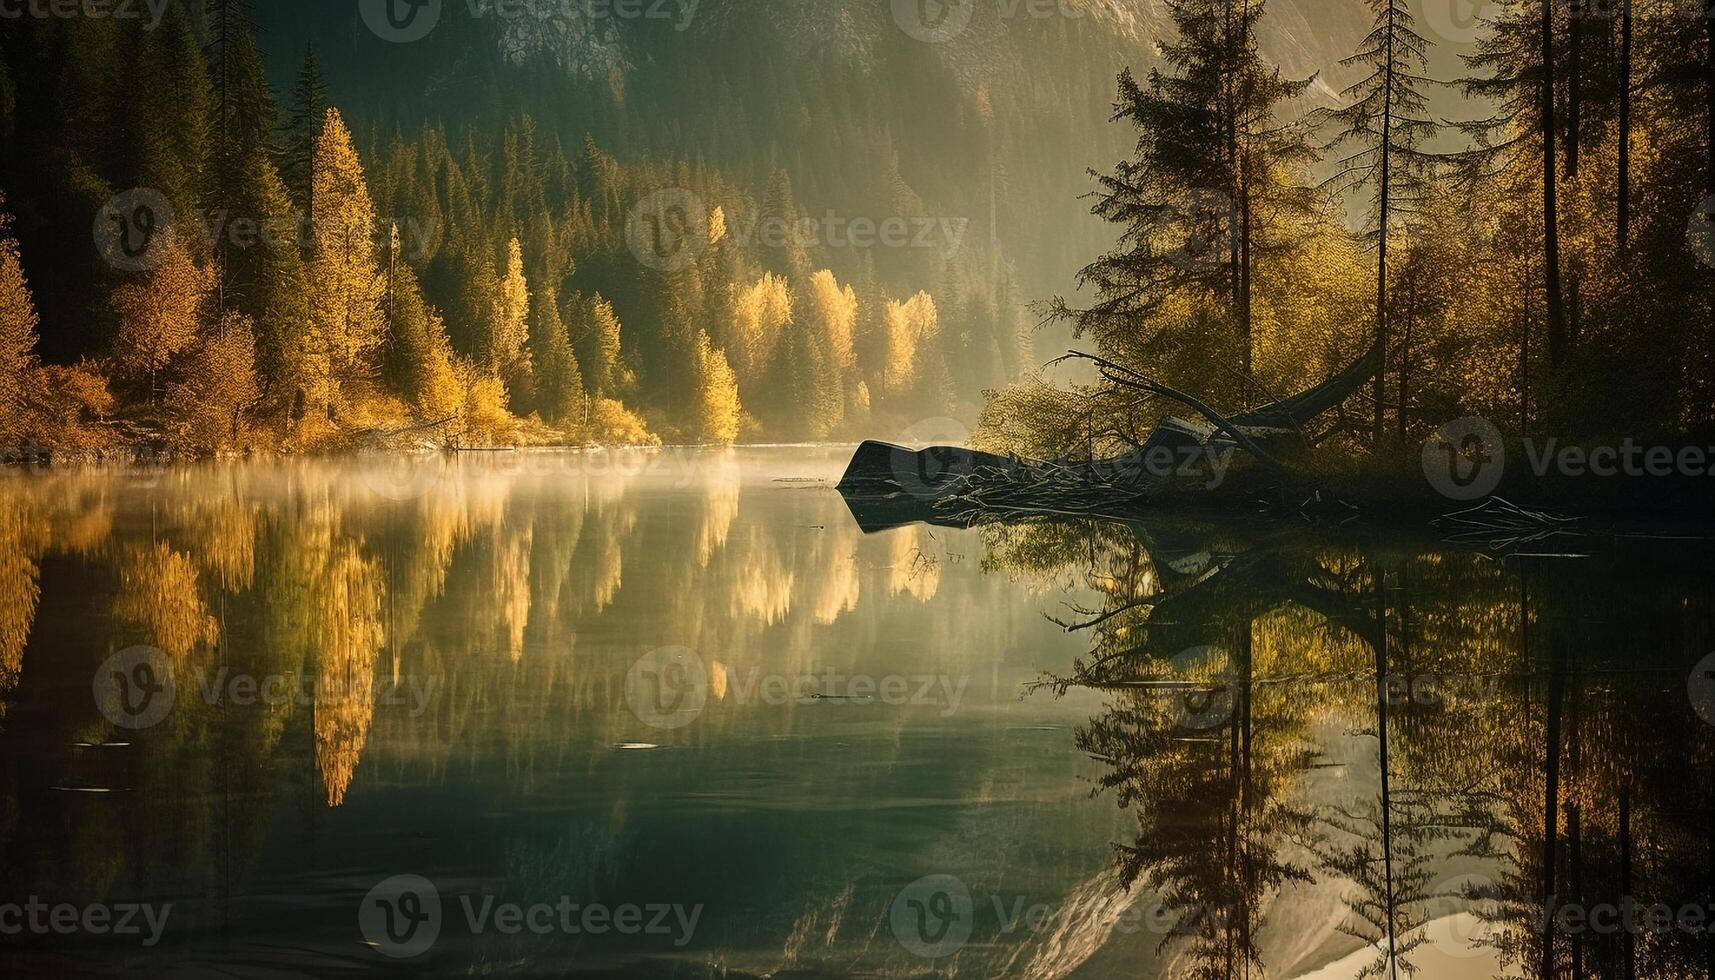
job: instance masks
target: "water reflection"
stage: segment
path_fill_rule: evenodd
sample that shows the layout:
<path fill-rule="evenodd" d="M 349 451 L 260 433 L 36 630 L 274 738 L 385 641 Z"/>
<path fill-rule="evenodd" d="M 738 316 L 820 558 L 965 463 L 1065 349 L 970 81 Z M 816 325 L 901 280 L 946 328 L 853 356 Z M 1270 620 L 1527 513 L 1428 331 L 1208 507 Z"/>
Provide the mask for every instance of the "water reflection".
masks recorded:
<path fill-rule="evenodd" d="M 1706 697 L 1711 597 L 1707 549 L 1618 540 L 1589 560 L 1496 559 L 1426 543 L 1341 541 L 1336 535 L 1048 522 L 991 529 L 994 561 L 1038 578 L 1073 569 L 1102 599 L 1062 622 L 1089 638 L 1090 654 L 1044 683 L 1055 690 L 1094 689 L 1108 695 L 1104 710 L 1076 731 L 1079 746 L 1107 766 L 1100 788 L 1137 817 L 1136 836 L 1114 845 L 1120 885 L 1141 885 L 1166 909 L 1168 975 L 1195 977 L 1270 975 L 1311 949 L 1345 950 L 1315 976 L 1702 976 L 1715 962 L 1710 936 L 1712 809 L 1709 778 L 1715 703 Z"/>
<path fill-rule="evenodd" d="M 1707 551 L 1693 544 L 1616 540 L 1588 559 L 1499 559 L 1425 540 L 1386 541 L 1231 522 L 1034 520 L 961 529 L 851 513 L 829 487 L 842 453 L 793 451 L 643 455 L 626 464 L 553 455 L 423 460 L 406 473 L 365 463 L 233 463 L 155 473 L 10 473 L 0 484 L 0 928 L 9 902 L 172 904 L 159 943 L 30 927 L 0 936 L 0 959 L 19 972 L 161 969 L 224 963 L 291 971 L 411 969 L 540 973 L 1249 977 L 1679 977 L 1708 971 L 1711 855 L 1712 680 L 1693 668 L 1715 645 Z M 359 908 L 378 884 L 403 873 L 434 882 L 443 914 L 437 939 L 405 961 L 360 929 Z M 562 903 L 677 910 L 678 930 L 505 930 L 466 911 Z M 151 676 L 171 676 L 171 706 L 143 725 L 90 693 L 116 674 L 137 707 Z"/>

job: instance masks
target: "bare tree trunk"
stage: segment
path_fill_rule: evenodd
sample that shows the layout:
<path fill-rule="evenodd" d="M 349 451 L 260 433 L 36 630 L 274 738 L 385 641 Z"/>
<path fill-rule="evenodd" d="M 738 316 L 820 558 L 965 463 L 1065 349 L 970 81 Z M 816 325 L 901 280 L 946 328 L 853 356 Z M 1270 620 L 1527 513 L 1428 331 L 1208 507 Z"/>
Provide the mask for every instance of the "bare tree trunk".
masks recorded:
<path fill-rule="evenodd" d="M 1541 5 L 1541 137 L 1543 161 L 1543 202 L 1545 283 L 1548 336 L 1548 357 L 1551 368 L 1557 368 L 1564 362 L 1566 350 L 1566 323 L 1561 294 L 1559 242 L 1556 190 L 1557 177 L 1556 150 L 1554 43 L 1554 0 L 1542 0 Z"/>
<path fill-rule="evenodd" d="M 1414 280 L 1408 290 L 1404 332 L 1402 338 L 1398 363 L 1399 372 L 1397 418 L 1397 437 L 1399 445 L 1405 446 L 1408 432 L 1408 414 L 1412 340 L 1417 313 L 1417 287 Z"/>
<path fill-rule="evenodd" d="M 1618 804 L 1618 832 L 1620 849 L 1619 864 L 1621 900 L 1622 908 L 1632 892 L 1632 872 L 1631 807 L 1630 786 L 1628 782 L 1620 787 Z M 1631 980 L 1634 976 L 1635 950 L 1632 930 L 1622 930 L 1621 939 L 1622 962 L 1619 977 L 1623 980 Z"/>
<path fill-rule="evenodd" d="M 1551 641 L 1545 732 L 1545 785 L 1543 807 L 1543 832 L 1541 880 L 1538 904 L 1543 913 L 1539 974 L 1545 980 L 1555 977 L 1554 942 L 1556 902 L 1556 861 L 1558 848 L 1560 780 L 1560 748 L 1564 642 L 1556 635 Z"/>
<path fill-rule="evenodd" d="M 1391 172 L 1391 115 L 1394 74 L 1394 8 L 1389 4 L 1387 51 L 1385 59 L 1380 165 L 1381 173 L 1378 201 L 1378 248 L 1376 314 L 1377 321 L 1376 334 L 1381 359 L 1375 376 L 1373 388 L 1373 452 L 1380 454 L 1385 430 L 1385 407 L 1384 400 L 1388 336 L 1387 309 L 1387 262 L 1389 235 Z"/>
<path fill-rule="evenodd" d="M 1616 241 L 1618 253 L 1623 262 L 1629 251 L 1630 202 L 1629 197 L 1630 167 L 1632 40 L 1632 0 L 1622 0 L 1621 24 L 1620 83 L 1620 96 L 1618 130 L 1618 156 L 1616 230 Z"/>

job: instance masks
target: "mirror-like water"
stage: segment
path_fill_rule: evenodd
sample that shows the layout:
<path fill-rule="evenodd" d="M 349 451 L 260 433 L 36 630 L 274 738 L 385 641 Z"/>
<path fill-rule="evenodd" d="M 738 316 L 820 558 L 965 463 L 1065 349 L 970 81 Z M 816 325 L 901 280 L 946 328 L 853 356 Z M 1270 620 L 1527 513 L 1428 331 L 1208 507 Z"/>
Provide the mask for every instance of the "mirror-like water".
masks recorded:
<path fill-rule="evenodd" d="M 1545 976 L 1683 977 L 1710 963 L 1711 767 L 1715 762 L 1715 591 L 1703 547 L 1684 541 L 1582 541 L 1587 558 L 1495 557 L 1425 541 L 1370 541 L 1302 528 L 1067 522 L 966 529 L 913 525 L 865 536 L 833 489 L 846 450 L 777 449 L 603 456 L 512 454 L 392 461 L 234 463 L 143 473 L 9 473 L 0 484 L 0 957 L 17 972 L 276 971 L 1032 976 Z"/>

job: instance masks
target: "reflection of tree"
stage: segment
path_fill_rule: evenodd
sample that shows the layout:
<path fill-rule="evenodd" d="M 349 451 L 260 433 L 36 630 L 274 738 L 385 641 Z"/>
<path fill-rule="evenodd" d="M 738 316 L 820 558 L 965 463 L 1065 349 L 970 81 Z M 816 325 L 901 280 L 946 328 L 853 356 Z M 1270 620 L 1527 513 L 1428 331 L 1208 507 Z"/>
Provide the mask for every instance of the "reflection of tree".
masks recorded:
<path fill-rule="evenodd" d="M 329 805 L 342 803 L 366 741 L 375 707 L 376 658 L 383 645 L 384 579 L 378 562 L 365 554 L 360 541 L 343 531 L 339 516 L 328 503 L 319 501 L 293 514 L 275 542 L 280 554 L 270 577 L 271 593 L 267 608 L 273 622 L 269 634 L 280 665 L 303 664 L 310 668 L 316 767 Z"/>
<path fill-rule="evenodd" d="M 0 493 L 0 698 L 11 691 L 19 681 L 24 651 L 34 619 L 40 595 L 40 569 L 35 560 L 47 545 L 47 527 L 43 515 L 20 494 Z"/>
<path fill-rule="evenodd" d="M 164 541 L 150 545 L 133 545 L 122 550 L 119 559 L 119 590 L 113 602 L 114 616 L 139 626 L 141 642 L 158 648 L 181 662 L 199 648 L 214 641 L 218 633 L 217 621 L 209 613 L 200 591 L 196 564 L 187 553 L 175 550 Z"/>

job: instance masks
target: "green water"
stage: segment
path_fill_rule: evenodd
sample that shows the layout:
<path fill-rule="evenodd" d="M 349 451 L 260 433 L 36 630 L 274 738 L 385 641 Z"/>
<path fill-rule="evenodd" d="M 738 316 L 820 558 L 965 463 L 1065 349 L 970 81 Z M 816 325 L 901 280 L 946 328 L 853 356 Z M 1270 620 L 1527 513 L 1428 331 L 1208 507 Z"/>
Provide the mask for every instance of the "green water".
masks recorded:
<path fill-rule="evenodd" d="M 1565 976 L 1679 976 L 1706 968 L 1707 931 L 1541 927 L 1541 895 L 1591 911 L 1605 904 L 1709 905 L 1715 688 L 1708 552 L 1695 541 L 1560 540 L 1531 558 L 1404 538 L 1380 543 L 1331 530 L 1182 523 L 1039 523 L 971 529 L 915 524 L 865 536 L 833 487 L 849 450 L 796 448 L 647 454 L 496 454 L 445 459 L 239 463 L 144 471 L 9 472 L 0 482 L 0 956 L 8 974 L 319 975 L 385 973 L 671 976 L 1358 976 L 1392 954 L 1430 977 L 1541 975 L 1544 943 Z M 85 913 L 136 916 L 122 935 Z"/>

